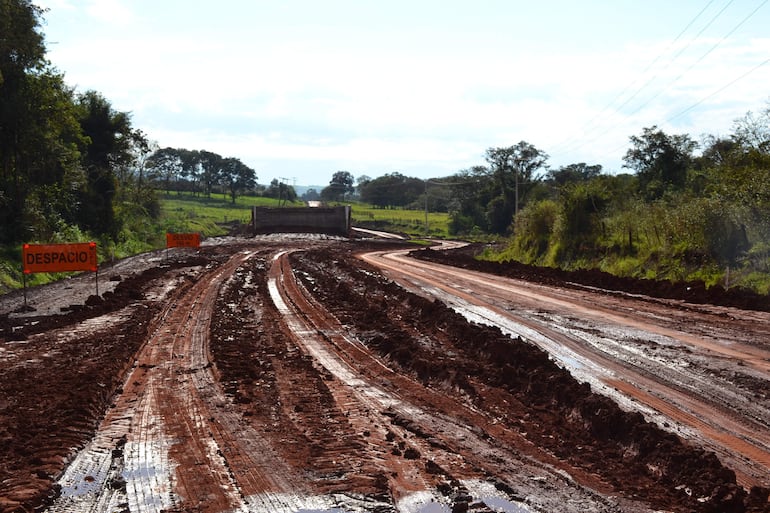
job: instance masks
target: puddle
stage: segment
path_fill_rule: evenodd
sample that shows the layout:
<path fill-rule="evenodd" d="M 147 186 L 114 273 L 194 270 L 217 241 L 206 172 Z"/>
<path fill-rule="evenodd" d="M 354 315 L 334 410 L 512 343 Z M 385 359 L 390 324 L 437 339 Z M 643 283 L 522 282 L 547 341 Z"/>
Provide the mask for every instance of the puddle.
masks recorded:
<path fill-rule="evenodd" d="M 299 509 L 296 513 L 354 513 L 347 510 L 336 508 L 333 509 Z"/>
<path fill-rule="evenodd" d="M 451 513 L 451 509 L 447 506 L 442 504 L 434 503 L 429 503 L 417 509 L 417 513 Z"/>
<path fill-rule="evenodd" d="M 481 499 L 488 508 L 498 513 L 530 513 L 530 510 L 525 507 L 511 501 L 497 497 L 485 497 Z"/>

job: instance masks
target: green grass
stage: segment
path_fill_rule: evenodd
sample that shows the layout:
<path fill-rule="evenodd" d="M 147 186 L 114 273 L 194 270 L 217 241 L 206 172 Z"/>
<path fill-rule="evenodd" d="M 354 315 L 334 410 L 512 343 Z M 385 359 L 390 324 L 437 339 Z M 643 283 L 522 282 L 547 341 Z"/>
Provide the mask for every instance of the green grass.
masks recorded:
<path fill-rule="evenodd" d="M 223 224 L 238 221 L 244 223 L 251 222 L 251 206 L 280 206 L 277 199 L 257 197 L 237 197 L 235 204 L 218 194 L 208 198 L 185 193 L 181 194 L 171 193 L 170 195 L 159 194 L 162 216 L 161 222 L 167 231 L 184 232 L 198 232 L 205 236 L 217 236 L 225 234 L 227 230 Z M 367 204 L 351 203 L 351 215 L 353 224 L 360 226 L 407 234 L 411 236 L 426 236 L 425 212 L 421 210 L 387 209 L 377 208 Z M 448 237 L 449 213 L 428 212 L 427 235 L 431 237 Z M 303 206 L 302 201 L 287 206 Z"/>
<path fill-rule="evenodd" d="M 222 225 L 234 222 L 249 223 L 251 219 L 251 206 L 279 206 L 279 201 L 271 198 L 241 196 L 236 198 L 235 203 L 219 194 L 208 198 L 185 193 L 181 194 L 173 193 L 169 195 L 160 193 L 159 197 L 161 205 L 161 223 L 168 232 L 197 232 L 207 237 L 225 235 L 228 229 Z M 299 206 L 300 202 L 288 205 Z"/>
<path fill-rule="evenodd" d="M 450 219 L 448 213 L 428 212 L 427 235 L 426 231 L 426 224 L 425 211 L 421 210 L 390 209 L 378 208 L 362 203 L 353 203 L 351 213 L 353 224 L 364 227 L 370 227 L 383 230 L 404 233 L 413 236 L 448 237 L 448 228 Z"/>

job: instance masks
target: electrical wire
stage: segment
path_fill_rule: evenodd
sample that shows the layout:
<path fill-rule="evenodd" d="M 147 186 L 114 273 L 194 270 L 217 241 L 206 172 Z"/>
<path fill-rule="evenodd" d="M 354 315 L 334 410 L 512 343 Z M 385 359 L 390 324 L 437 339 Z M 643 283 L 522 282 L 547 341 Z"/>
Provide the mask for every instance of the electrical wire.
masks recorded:
<path fill-rule="evenodd" d="M 571 149 L 571 151 L 576 151 L 595 141 L 600 138 L 608 132 L 616 129 L 629 121 L 632 116 L 637 113 L 655 99 L 668 90 L 676 83 L 709 55 L 751 18 L 763 7 L 767 4 L 770 0 L 763 0 L 758 6 L 745 17 L 724 36 L 712 46 L 683 72 L 681 73 L 662 89 L 631 112 L 625 115 L 625 121 L 606 127 L 603 131 L 589 140 L 585 140 L 579 145 Z M 674 116 L 665 121 L 670 121 L 683 115 L 701 104 L 732 86 L 734 84 L 768 63 L 770 59 L 768 59 L 728 83 L 712 93 L 696 102 Z M 718 13 L 720 14 L 725 10 L 723 9 Z M 612 150 L 613 153 L 618 150 Z"/>
<path fill-rule="evenodd" d="M 626 86 L 598 113 L 587 122 L 579 131 L 580 135 L 576 135 L 570 136 L 556 144 L 557 152 L 562 149 L 569 150 L 569 146 L 579 141 L 584 133 L 594 128 L 598 120 L 622 97 L 669 51 L 712 4 L 714 0 L 709 0 L 705 6 L 701 9 L 679 33 L 647 66 L 642 72 Z M 730 0 L 723 9 L 718 12 L 698 33 L 690 42 L 686 45 L 671 59 L 664 69 L 665 69 L 685 51 L 722 13 L 734 0 Z M 657 74 L 648 80 L 620 105 L 615 109 L 618 110 L 627 104 L 634 98 L 657 77 Z"/>

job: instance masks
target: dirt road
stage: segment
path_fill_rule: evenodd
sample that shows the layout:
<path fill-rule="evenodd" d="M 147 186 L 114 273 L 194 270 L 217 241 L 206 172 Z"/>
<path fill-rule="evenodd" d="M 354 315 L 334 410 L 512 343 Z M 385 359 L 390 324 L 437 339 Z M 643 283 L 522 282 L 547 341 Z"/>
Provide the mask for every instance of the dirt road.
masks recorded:
<path fill-rule="evenodd" d="M 48 511 L 137 512 L 324 511 L 345 512 L 582 511 L 769 511 L 765 487 L 770 485 L 768 422 L 768 313 L 692 305 L 572 287 L 547 287 L 415 260 L 395 251 L 399 243 L 356 242 L 324 237 L 268 236 L 210 241 L 202 250 L 147 254 L 104 270 L 103 298 L 90 297 L 88 275 L 29 292 L 33 312 L 20 312 L 18 294 L 0 299 L 0 511 L 27 511 L 43 506 Z M 88 306 L 55 310 L 80 300 Z"/>
<path fill-rule="evenodd" d="M 684 305 L 677 301 L 650 301 L 627 296 L 605 295 L 589 289 L 556 289 L 525 281 L 508 279 L 429 262 L 416 262 L 403 252 L 367 253 L 365 260 L 387 270 L 404 285 L 418 292 L 426 289 L 469 319 L 490 324 L 538 344 L 575 375 L 610 396 L 646 413 L 661 425 L 698 439 L 699 444 L 714 452 L 738 474 L 738 482 L 745 486 L 770 486 L 770 399 L 764 385 L 770 372 L 770 314 L 706 306 Z"/>

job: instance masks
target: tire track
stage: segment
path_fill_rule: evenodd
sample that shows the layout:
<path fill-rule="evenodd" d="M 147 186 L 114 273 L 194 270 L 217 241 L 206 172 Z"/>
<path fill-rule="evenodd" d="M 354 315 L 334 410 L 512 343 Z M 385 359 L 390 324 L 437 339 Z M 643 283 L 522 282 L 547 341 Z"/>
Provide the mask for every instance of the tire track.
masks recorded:
<path fill-rule="evenodd" d="M 515 449 L 519 435 L 471 410 L 464 404 L 412 381 L 388 368 L 357 341 L 348 337 L 345 328 L 298 284 L 292 272 L 286 253 L 278 253 L 268 273 L 270 296 L 290 327 L 294 340 L 336 378 L 328 383 L 336 401 L 347 411 L 352 423 L 360 422 L 358 429 L 375 431 L 374 426 L 389 426 L 388 431 L 407 444 L 405 451 L 398 456 L 382 452 L 377 463 L 387 478 L 397 511 L 414 512 L 428 508 L 463 507 L 453 503 L 456 495 L 439 492 L 448 479 L 455 483 L 476 483 L 491 475 L 502 476 L 533 503 L 546 510 L 575 511 L 598 511 L 601 499 L 543 461 L 532 459 Z M 422 399 L 426 406 L 417 406 L 397 390 Z M 574 499 L 569 505 L 557 499 L 562 493 Z M 420 455 L 415 460 L 403 457 L 410 449 Z M 434 411 L 425 408 L 439 402 L 445 409 Z M 540 484 L 548 490 L 562 490 L 558 493 L 541 493 Z M 392 383 L 388 389 L 374 383 Z M 375 441 L 380 448 L 389 444 Z M 456 496 L 462 501 L 463 492 Z"/>
<path fill-rule="evenodd" d="M 429 295 L 438 295 L 460 311 L 477 316 L 477 320 L 491 324 L 536 342 L 558 359 L 564 357 L 565 347 L 570 353 L 566 360 L 577 357 L 579 372 L 591 373 L 601 381 L 617 388 L 629 398 L 662 415 L 675 425 L 684 425 L 704 444 L 735 470 L 739 484 L 748 487 L 770 485 L 770 434 L 753 418 L 740 415 L 730 402 L 714 400 L 720 393 L 717 388 L 684 391 L 670 375 L 678 371 L 666 370 L 660 363 L 648 360 L 637 368 L 627 360 L 619 361 L 610 354 L 603 352 L 575 335 L 556 330 L 525 312 L 512 311 L 500 305 L 533 304 L 539 308 L 552 307 L 556 310 L 600 320 L 603 325 L 615 324 L 653 333 L 709 350 L 728 357 L 740 359 L 761 372 L 767 371 L 770 352 L 748 345 L 735 344 L 725 347 L 689 334 L 653 324 L 650 319 L 613 313 L 597 295 L 593 304 L 590 296 L 576 304 L 558 296 L 558 291 L 544 286 L 523 286 L 512 280 L 408 258 L 403 251 L 362 254 L 363 260 L 388 272 L 408 288 Z M 672 404 L 666 404 L 660 397 L 666 397 Z M 655 390 L 654 396 L 644 390 Z M 622 376 L 622 386 L 616 376 Z"/>

